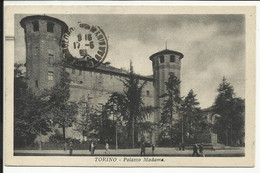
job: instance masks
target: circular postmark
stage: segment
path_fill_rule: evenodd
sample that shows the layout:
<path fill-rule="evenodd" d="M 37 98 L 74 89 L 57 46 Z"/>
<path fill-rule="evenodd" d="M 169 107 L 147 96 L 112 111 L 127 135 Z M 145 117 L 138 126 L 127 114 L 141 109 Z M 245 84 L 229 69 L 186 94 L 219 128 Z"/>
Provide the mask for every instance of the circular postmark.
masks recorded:
<path fill-rule="evenodd" d="M 108 50 L 108 43 L 107 38 L 103 30 L 98 26 L 91 26 L 87 24 L 83 23 L 79 23 L 78 27 L 72 27 L 68 29 L 68 32 L 64 33 L 61 40 L 61 46 L 66 59 L 71 65 L 80 67 L 85 68 L 92 68 L 96 67 L 103 62 L 106 57 Z"/>

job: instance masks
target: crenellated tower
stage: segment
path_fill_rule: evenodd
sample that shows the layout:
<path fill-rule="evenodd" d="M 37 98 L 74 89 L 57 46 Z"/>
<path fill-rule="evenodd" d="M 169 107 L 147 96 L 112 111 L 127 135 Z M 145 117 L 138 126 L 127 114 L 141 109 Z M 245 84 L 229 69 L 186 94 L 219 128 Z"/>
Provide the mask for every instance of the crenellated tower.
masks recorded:
<path fill-rule="evenodd" d="M 63 57 L 63 55 L 60 42 L 61 42 L 61 38 L 64 33 L 67 32 L 68 28 L 67 24 L 62 21 L 58 19 L 47 16 L 37 15 L 24 17 L 20 22 L 21 26 L 24 28 L 26 48 L 26 73 L 28 80 L 27 82 L 29 87 L 36 93 L 39 93 L 41 90 L 50 88 L 59 80 L 60 76 L 60 69 L 58 65 Z"/>

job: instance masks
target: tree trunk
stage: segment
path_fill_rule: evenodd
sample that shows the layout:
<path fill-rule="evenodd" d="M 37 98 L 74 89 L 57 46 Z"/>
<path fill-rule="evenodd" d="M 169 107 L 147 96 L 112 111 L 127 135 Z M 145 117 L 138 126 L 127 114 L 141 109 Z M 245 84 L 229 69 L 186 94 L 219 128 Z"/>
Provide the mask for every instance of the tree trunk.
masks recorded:
<path fill-rule="evenodd" d="M 230 135 L 230 146 L 232 146 L 232 124 L 231 122 Z"/>
<path fill-rule="evenodd" d="M 182 145 L 184 142 L 184 126 L 183 128 L 184 124 L 183 125 L 184 121 L 183 123 L 184 118 L 183 120 L 184 117 L 182 113 Z"/>
<path fill-rule="evenodd" d="M 65 141 L 66 138 L 65 133 L 65 124 L 64 122 L 62 127 L 63 131 L 63 140 Z"/>
<path fill-rule="evenodd" d="M 134 133 L 135 135 L 134 128 L 134 118 L 133 116 L 132 125 L 132 146 L 134 150 L 135 144 L 135 140 Z"/>
<path fill-rule="evenodd" d="M 118 148 L 118 142 L 117 129 L 117 123 L 116 126 L 116 147 L 115 145 L 117 151 Z"/>
<path fill-rule="evenodd" d="M 226 140 L 225 144 L 226 142 L 226 146 L 228 146 L 228 128 L 226 126 L 225 134 Z"/>

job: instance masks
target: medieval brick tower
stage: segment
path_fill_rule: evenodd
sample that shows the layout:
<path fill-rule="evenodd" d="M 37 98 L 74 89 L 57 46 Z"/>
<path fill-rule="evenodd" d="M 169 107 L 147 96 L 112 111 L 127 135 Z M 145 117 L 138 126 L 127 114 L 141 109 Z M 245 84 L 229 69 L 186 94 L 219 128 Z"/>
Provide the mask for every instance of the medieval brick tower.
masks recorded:
<path fill-rule="evenodd" d="M 155 107 L 159 107 L 160 108 L 155 115 L 154 120 L 157 124 L 160 120 L 161 116 L 161 111 L 163 107 L 163 98 L 161 98 L 162 95 L 166 93 L 166 89 L 165 82 L 167 82 L 169 77 L 169 73 L 174 73 L 177 78 L 180 79 L 181 61 L 182 57 L 183 59 L 183 54 L 178 52 L 166 49 L 165 49 L 150 56 L 150 60 L 152 61 L 154 80 L 155 78 L 154 91 L 154 103 Z M 156 138 L 158 138 L 159 133 L 159 129 L 158 128 Z"/>
<path fill-rule="evenodd" d="M 39 93 L 43 89 L 52 87 L 59 79 L 60 74 L 59 69 L 57 65 L 63 57 L 63 54 L 60 45 L 61 36 L 68 30 L 68 25 L 61 20 L 47 16 L 34 15 L 36 16 L 29 16 L 22 19 L 20 23 L 23 28 L 25 33 L 26 53 L 26 71 L 28 79 L 28 85 L 35 93 Z"/>

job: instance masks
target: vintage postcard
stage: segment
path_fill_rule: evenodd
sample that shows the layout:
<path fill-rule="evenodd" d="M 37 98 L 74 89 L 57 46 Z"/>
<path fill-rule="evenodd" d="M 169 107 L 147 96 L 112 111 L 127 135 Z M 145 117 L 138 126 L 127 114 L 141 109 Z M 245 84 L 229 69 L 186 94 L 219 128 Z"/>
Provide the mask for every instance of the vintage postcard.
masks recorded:
<path fill-rule="evenodd" d="M 212 167 L 254 167 L 255 145 L 255 63 L 256 11 L 254 6 L 112 6 L 11 6 L 5 6 L 5 59 L 5 115 L 4 119 L 5 129 L 4 139 L 5 143 L 5 166 L 65 166 L 148 167 L 172 167 L 176 166 L 195 167 L 201 166 Z"/>

